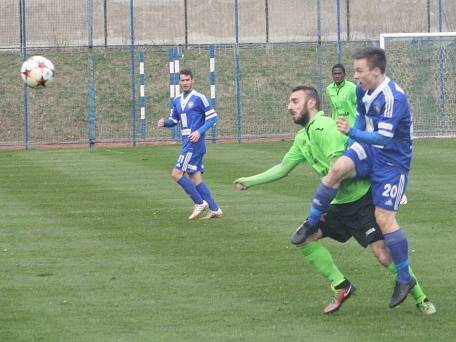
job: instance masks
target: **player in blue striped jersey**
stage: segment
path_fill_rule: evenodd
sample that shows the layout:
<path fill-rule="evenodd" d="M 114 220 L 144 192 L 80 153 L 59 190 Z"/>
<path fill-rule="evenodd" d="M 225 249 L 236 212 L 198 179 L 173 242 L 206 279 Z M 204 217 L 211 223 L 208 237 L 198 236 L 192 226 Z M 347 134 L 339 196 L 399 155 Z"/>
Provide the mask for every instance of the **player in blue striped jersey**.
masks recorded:
<path fill-rule="evenodd" d="M 174 99 L 170 115 L 168 119 L 160 118 L 158 121 L 158 127 L 172 127 L 176 125 L 180 122 L 182 139 L 182 149 L 175 165 L 172 171 L 172 177 L 184 190 L 190 197 L 194 203 L 194 207 L 193 211 L 189 217 L 190 220 L 195 220 L 202 217 L 208 208 L 210 209 L 205 218 L 219 218 L 223 216 L 222 211 L 212 196 L 208 186 L 202 181 L 202 174 L 204 170 L 203 158 L 206 153 L 205 134 L 207 130 L 216 124 L 218 120 L 218 116 L 214 109 L 207 99 L 205 95 L 193 90 L 193 75 L 191 69 L 180 70 L 180 79 L 179 83 L 182 91 L 181 94 Z"/>
<path fill-rule="evenodd" d="M 306 224 L 312 228 L 318 224 L 321 215 L 327 208 L 334 197 L 340 184 L 344 179 L 356 177 L 370 177 L 371 181 L 376 220 L 382 232 L 397 270 L 396 284 L 389 305 L 391 309 L 405 300 L 409 292 L 417 282 L 409 272 L 408 257 L 408 243 L 406 235 L 397 222 L 396 215 L 402 195 L 406 190 L 412 153 L 412 143 L 411 139 L 412 119 L 407 96 L 399 86 L 385 75 L 386 61 L 385 51 L 379 48 L 367 47 L 354 54 L 354 78 L 358 82 L 357 93 L 357 107 L 358 115 L 353 128 L 343 117 L 337 121 L 339 131 L 349 136 L 354 142 L 347 150 L 333 165 L 327 176 L 323 178 L 316 192 Z"/>

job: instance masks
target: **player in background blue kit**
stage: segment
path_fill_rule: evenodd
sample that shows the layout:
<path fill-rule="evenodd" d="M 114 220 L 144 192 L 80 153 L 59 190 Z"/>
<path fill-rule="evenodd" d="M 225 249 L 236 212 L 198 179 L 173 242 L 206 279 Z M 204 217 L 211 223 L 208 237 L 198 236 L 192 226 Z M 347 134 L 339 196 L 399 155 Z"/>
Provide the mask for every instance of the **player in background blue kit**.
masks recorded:
<path fill-rule="evenodd" d="M 397 222 L 396 215 L 402 195 L 406 190 L 412 153 L 412 143 L 411 139 L 412 121 L 407 95 L 396 83 L 385 76 L 386 58 L 384 49 L 368 47 L 357 52 L 354 56 L 354 79 L 358 82 L 357 91 L 357 107 L 358 115 L 353 128 L 342 118 L 337 120 L 338 130 L 349 136 L 354 142 L 347 150 L 333 165 L 327 176 L 323 178 L 315 194 L 309 215 L 305 223 L 311 232 L 319 222 L 321 213 L 325 212 L 335 195 L 340 184 L 344 179 L 356 177 L 370 177 L 371 181 L 376 220 L 382 232 L 397 270 L 396 284 L 389 305 L 391 309 L 405 300 L 409 292 L 415 285 L 416 281 L 409 272 L 408 257 L 408 243 L 406 235 Z"/>
<path fill-rule="evenodd" d="M 179 83 L 182 91 L 181 94 L 174 99 L 170 115 L 168 119 L 160 118 L 157 125 L 159 128 L 164 127 L 172 127 L 181 122 L 182 147 L 178 159 L 172 171 L 172 177 L 184 190 L 190 197 L 194 203 L 194 207 L 193 211 L 189 217 L 190 220 L 195 220 L 202 217 L 209 207 L 209 211 L 204 218 L 219 218 L 223 216 L 222 211 L 212 196 L 208 187 L 202 180 L 202 174 L 204 170 L 203 158 L 206 153 L 205 135 L 206 131 L 217 123 L 218 119 L 218 115 L 207 99 L 205 95 L 193 90 L 193 75 L 191 70 L 186 69 L 180 71 L 180 79 Z M 188 174 L 187 178 L 184 174 Z"/>

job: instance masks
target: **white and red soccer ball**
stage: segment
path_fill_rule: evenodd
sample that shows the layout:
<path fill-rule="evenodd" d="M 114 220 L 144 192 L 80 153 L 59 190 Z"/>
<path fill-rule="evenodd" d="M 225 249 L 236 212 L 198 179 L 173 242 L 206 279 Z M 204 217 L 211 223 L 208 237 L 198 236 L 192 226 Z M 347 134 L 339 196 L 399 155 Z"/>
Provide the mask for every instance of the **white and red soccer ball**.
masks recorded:
<path fill-rule="evenodd" d="M 22 65 L 21 70 L 21 76 L 23 80 L 29 87 L 33 88 L 37 88 L 44 87 L 53 79 L 54 75 L 54 66 L 52 62 L 48 59 L 42 56 L 32 56 L 25 61 Z"/>

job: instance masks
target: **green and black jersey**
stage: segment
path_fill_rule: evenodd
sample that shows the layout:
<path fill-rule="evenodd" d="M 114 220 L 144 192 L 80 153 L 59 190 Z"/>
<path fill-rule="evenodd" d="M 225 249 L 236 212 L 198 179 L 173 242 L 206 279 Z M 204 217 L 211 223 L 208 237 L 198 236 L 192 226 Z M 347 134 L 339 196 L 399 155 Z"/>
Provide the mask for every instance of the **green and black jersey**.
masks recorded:
<path fill-rule="evenodd" d="M 281 163 L 260 174 L 249 177 L 240 178 L 239 181 L 248 188 L 257 185 L 272 182 L 288 175 L 295 167 L 301 163 L 308 164 L 317 174 L 321 179 L 327 174 L 331 166 L 336 159 L 342 155 L 346 148 L 347 137 L 339 132 L 334 120 L 326 116 L 321 110 L 310 121 L 305 128 L 301 129 L 296 135 L 293 144 L 289 150 L 285 155 Z M 332 204 L 340 204 L 353 202 L 359 199 L 366 194 L 370 187 L 370 181 L 366 179 L 351 179 L 343 181 Z"/>
<path fill-rule="evenodd" d="M 332 113 L 332 118 L 336 119 L 339 117 L 343 117 L 347 119 L 352 127 L 354 123 L 356 118 L 356 86 L 352 81 L 344 80 L 338 85 L 334 82 L 328 85 L 326 89 L 326 95 L 331 107 Z"/>

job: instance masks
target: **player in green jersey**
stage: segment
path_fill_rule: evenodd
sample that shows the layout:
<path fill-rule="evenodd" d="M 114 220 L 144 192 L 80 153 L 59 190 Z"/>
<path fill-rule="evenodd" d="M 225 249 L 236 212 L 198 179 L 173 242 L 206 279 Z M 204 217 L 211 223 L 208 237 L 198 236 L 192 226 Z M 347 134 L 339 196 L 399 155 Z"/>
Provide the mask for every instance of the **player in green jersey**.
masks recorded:
<path fill-rule="evenodd" d="M 292 243 L 296 245 L 309 263 L 322 275 L 329 280 L 336 295 L 333 301 L 324 309 L 324 313 L 328 314 L 338 310 L 344 301 L 349 298 L 356 288 L 342 273 L 335 264 L 330 253 L 318 240 L 324 237 L 328 237 L 340 242 L 345 242 L 353 236 L 362 247 L 370 246 L 376 258 L 383 265 L 395 276 L 396 271 L 375 220 L 374 207 L 370 192 L 370 184 L 368 180 L 352 179 L 343 182 L 323 221 L 321 221 L 317 231 L 309 232 L 304 225 L 299 226 L 292 238 Z M 342 154 L 346 147 L 347 138 L 338 131 L 334 120 L 324 115 L 320 108 L 318 93 L 314 88 L 306 86 L 298 86 L 293 89 L 289 99 L 288 109 L 295 123 L 305 127 L 296 134 L 293 145 L 285 155 L 280 164 L 274 166 L 262 173 L 248 177 L 241 177 L 233 182 L 238 190 L 245 190 L 254 186 L 275 181 L 287 176 L 296 166 L 302 163 L 308 164 L 321 178 L 325 176 L 333 162 Z M 436 311 L 434 305 L 428 300 L 418 283 L 410 292 L 417 302 L 417 306 L 424 314 L 432 314 Z"/>
<path fill-rule="evenodd" d="M 332 112 L 332 118 L 336 120 L 340 117 L 346 118 L 349 122 L 351 126 L 354 124 L 356 117 L 356 84 L 345 79 L 345 67 L 341 64 L 335 64 L 332 68 L 332 74 L 333 82 L 326 87 L 326 96 L 331 106 Z"/>

